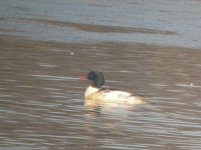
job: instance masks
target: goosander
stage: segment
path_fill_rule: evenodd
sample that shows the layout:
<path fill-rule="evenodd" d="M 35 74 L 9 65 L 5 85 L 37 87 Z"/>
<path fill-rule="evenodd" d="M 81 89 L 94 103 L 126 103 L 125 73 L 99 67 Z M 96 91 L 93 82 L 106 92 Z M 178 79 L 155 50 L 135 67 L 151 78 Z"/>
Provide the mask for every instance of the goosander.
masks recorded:
<path fill-rule="evenodd" d="M 131 93 L 123 91 L 111 89 L 109 88 L 103 88 L 102 86 L 104 85 L 105 81 L 104 77 L 102 72 L 94 71 L 90 71 L 85 77 L 81 77 L 81 79 L 88 80 L 92 81 L 92 83 L 86 90 L 84 95 L 86 100 L 94 100 L 103 102 L 116 103 L 136 104 L 144 104 L 146 103 L 142 98 L 137 96 L 133 96 Z"/>

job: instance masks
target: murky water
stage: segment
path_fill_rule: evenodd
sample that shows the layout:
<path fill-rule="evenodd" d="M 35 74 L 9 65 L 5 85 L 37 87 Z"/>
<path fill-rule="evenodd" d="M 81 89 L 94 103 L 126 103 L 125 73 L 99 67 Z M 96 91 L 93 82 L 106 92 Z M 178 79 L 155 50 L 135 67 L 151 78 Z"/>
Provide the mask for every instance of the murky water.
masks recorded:
<path fill-rule="evenodd" d="M 200 76 L 201 72 L 200 33 L 195 33 L 201 30 L 197 21 L 196 27 L 192 24 L 192 20 L 201 15 L 194 12 L 200 12 L 200 1 L 185 1 L 175 4 L 175 7 L 170 8 L 171 2 L 161 2 L 156 9 L 153 4 L 148 3 L 127 1 L 84 1 L 48 1 L 27 1 L 19 0 L 14 2 L 9 0 L 1 0 L 0 35 L 0 124 L 0 149 L 18 150 L 27 149 L 126 149 L 160 150 L 165 149 L 179 150 L 200 149 L 201 133 L 201 105 L 200 96 L 201 85 Z M 119 105 L 96 103 L 91 104 L 85 103 L 83 94 L 89 82 L 79 80 L 78 76 L 85 74 L 90 70 L 99 70 L 104 73 L 107 86 L 116 87 L 144 97 L 150 102 L 155 103 L 139 106 Z M 170 14 L 175 13 L 175 17 L 179 17 L 182 13 L 186 13 L 194 14 L 193 18 L 188 15 L 175 21 Z M 195 34 L 194 39 L 189 40 L 193 33 L 189 36 L 190 29 L 186 30 L 189 26 Z M 157 17 L 159 20 L 148 17 L 156 14 L 163 13 Z M 186 20 L 186 25 L 176 26 Z M 181 12 L 175 9 L 181 6 L 186 6 L 181 8 Z M 168 6 L 167 10 L 163 10 L 164 5 Z M 143 20 L 137 17 L 140 13 Z M 169 27 L 165 27 L 170 23 L 174 24 Z M 134 22 L 136 18 L 140 22 Z M 159 18 L 168 19 L 165 21 Z M 119 16 L 123 20 L 118 20 Z M 132 7 L 137 8 L 129 10 Z M 133 14 L 136 10 L 137 14 Z"/>

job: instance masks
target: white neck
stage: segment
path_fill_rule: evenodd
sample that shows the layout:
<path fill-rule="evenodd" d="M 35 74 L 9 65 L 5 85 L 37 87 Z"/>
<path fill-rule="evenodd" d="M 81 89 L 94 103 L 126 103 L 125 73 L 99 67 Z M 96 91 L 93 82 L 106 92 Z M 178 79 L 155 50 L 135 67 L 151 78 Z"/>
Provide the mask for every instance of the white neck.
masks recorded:
<path fill-rule="evenodd" d="M 89 97 L 90 95 L 98 91 L 99 89 L 92 86 L 90 86 L 86 89 L 85 94 L 85 98 Z"/>

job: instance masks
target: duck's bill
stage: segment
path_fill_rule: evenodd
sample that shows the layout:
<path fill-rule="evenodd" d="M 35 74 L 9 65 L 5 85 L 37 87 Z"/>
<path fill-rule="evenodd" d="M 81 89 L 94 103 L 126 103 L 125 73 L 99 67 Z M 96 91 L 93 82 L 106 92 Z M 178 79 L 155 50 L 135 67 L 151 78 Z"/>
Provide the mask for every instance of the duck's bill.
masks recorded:
<path fill-rule="evenodd" d="M 82 80 L 88 80 L 87 76 L 80 76 L 79 79 Z"/>

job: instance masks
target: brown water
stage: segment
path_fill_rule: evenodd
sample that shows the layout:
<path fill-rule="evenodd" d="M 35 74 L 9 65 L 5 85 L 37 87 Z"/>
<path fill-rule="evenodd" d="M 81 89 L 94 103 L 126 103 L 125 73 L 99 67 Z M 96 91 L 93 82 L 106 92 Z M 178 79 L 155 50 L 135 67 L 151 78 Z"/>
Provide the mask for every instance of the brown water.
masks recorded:
<path fill-rule="evenodd" d="M 15 4 L 4 1 L 4 7 L 12 8 L 8 16 L 2 15 L 0 25 L 0 100 L 0 150 L 41 149 L 126 149 L 159 150 L 164 149 L 179 150 L 200 149 L 201 145 L 201 100 L 201 83 L 200 79 L 201 69 L 201 52 L 199 48 L 195 49 L 190 48 L 191 42 L 183 47 L 169 43 L 160 45 L 155 42 L 155 44 L 144 41 L 140 43 L 128 41 L 120 41 L 126 36 L 133 36 L 128 33 L 146 35 L 154 41 L 150 36 L 171 37 L 178 36 L 179 32 L 171 30 L 136 27 L 121 27 L 117 22 L 115 27 L 108 25 L 93 25 L 89 23 L 72 23 L 69 18 L 58 21 L 49 18 L 42 13 L 40 7 L 45 8 L 59 7 L 71 3 L 75 6 L 82 7 L 98 8 L 107 9 L 107 5 L 90 4 L 91 1 L 80 3 L 57 1 L 53 1 L 49 4 L 43 3 L 39 5 L 33 2 L 25 7 L 21 1 Z M 136 94 L 145 97 L 147 101 L 155 103 L 139 106 L 116 105 L 104 104 L 86 105 L 83 94 L 89 82 L 79 80 L 78 76 L 85 74 L 90 70 L 98 70 L 104 73 L 107 86 L 116 87 Z M 81 35 L 77 42 L 75 36 L 69 36 L 65 30 L 69 30 L 70 35 Z M 118 36 L 119 40 L 108 40 L 106 36 L 113 37 Z M 90 42 L 84 37 L 93 36 L 95 40 Z M 65 34 L 68 41 L 60 40 Z M 34 9 L 38 10 L 38 15 L 34 14 Z M 52 30 L 59 32 L 54 36 Z M 104 40 L 96 39 L 100 35 Z M 81 20 L 87 16 L 79 16 Z M 128 1 L 125 6 L 132 4 Z M 96 13 L 90 17 L 96 17 Z M 151 8 L 150 13 L 154 13 Z M 45 36 L 49 34 L 50 38 Z"/>

